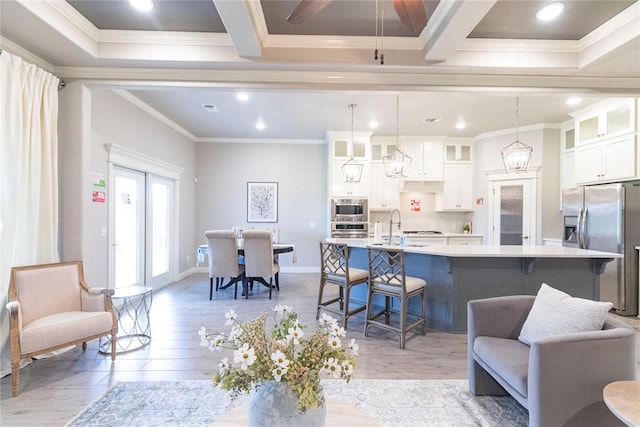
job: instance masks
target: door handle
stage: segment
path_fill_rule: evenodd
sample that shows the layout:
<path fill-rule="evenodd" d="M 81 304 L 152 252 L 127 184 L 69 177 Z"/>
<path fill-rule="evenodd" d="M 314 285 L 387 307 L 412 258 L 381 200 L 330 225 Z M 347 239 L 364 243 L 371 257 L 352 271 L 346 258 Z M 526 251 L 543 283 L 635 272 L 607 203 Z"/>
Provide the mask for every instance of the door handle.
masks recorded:
<path fill-rule="evenodd" d="M 522 236 L 522 239 L 525 240 L 529 239 L 529 236 Z"/>

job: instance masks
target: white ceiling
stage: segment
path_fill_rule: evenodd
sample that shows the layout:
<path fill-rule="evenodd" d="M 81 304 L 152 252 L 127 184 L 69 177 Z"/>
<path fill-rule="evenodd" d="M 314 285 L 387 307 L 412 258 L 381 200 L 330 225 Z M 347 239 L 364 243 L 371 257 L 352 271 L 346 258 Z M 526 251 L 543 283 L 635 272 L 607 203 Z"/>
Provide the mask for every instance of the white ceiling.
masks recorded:
<path fill-rule="evenodd" d="M 62 1 L 58 0 L 1 0 L 0 5 L 0 29 L 2 48 L 36 63 L 68 82 L 82 79 L 95 88 L 121 89 L 172 121 L 195 141 L 245 140 L 254 138 L 304 140 L 323 139 L 327 130 L 350 130 L 350 103 L 359 105 L 354 111 L 355 131 L 368 130 L 369 120 L 376 119 L 380 125 L 375 134 L 391 135 L 396 133 L 396 94 L 400 94 L 400 130 L 401 134 L 471 136 L 515 126 L 515 97 L 520 97 L 520 126 L 543 122 L 556 123 L 569 119 L 568 112 L 606 96 L 640 96 L 640 4 L 636 1 L 565 0 L 565 13 L 556 24 L 538 24 L 534 11 L 549 1 L 473 0 L 425 1 L 429 22 L 421 34 L 412 35 L 401 24 L 388 0 L 380 1 L 385 10 L 384 66 L 375 62 L 375 0 L 333 0 L 327 7 L 301 25 L 286 24 L 285 17 L 295 8 L 297 0 L 158 0 L 150 16 L 133 11 L 125 0 Z M 577 108 L 564 105 L 565 98 L 578 93 L 586 99 Z M 238 90 L 249 91 L 251 99 L 243 104 L 234 98 Z M 215 104 L 219 113 L 206 113 L 201 104 Z M 469 123 L 464 131 L 454 128 L 458 119 Z M 254 126 L 257 120 L 263 120 L 267 128 L 259 132 Z M 440 117 L 440 123 L 425 124 L 425 117 Z"/>

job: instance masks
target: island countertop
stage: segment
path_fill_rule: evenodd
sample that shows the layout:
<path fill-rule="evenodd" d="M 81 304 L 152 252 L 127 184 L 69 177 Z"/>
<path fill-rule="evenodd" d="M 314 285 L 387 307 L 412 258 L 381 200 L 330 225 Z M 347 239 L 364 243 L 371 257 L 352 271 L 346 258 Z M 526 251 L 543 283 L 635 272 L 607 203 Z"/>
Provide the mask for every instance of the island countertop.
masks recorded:
<path fill-rule="evenodd" d="M 597 258 L 607 259 L 622 258 L 622 254 L 556 246 L 510 246 L 488 245 L 440 245 L 418 244 L 409 244 L 404 246 L 394 245 L 382 245 L 390 247 L 402 247 L 405 252 L 450 257 L 479 258 L 483 257 L 500 258 L 586 258 L 592 259 Z M 373 244 L 373 239 L 361 238 L 327 238 L 327 242 L 346 244 L 350 247 L 363 248 Z"/>

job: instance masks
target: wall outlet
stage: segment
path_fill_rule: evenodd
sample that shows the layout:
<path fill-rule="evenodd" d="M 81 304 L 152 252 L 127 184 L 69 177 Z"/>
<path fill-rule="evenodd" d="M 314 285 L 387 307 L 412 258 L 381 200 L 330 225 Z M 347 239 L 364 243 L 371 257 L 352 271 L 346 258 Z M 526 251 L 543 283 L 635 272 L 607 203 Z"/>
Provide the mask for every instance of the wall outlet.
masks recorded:
<path fill-rule="evenodd" d="M 190 257 L 188 254 L 186 257 L 186 262 L 189 263 L 190 261 Z"/>
<path fill-rule="evenodd" d="M 316 227 L 316 223 L 314 222 L 310 222 L 309 224 L 309 228 L 314 228 Z"/>

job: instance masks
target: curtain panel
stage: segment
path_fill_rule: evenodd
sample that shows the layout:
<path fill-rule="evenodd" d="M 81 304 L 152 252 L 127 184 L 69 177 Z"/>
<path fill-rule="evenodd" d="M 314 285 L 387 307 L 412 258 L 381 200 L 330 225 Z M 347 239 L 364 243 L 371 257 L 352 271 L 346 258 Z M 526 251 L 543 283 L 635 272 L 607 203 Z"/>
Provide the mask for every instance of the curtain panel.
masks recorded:
<path fill-rule="evenodd" d="M 8 313 L 4 306 L 7 302 L 11 266 L 59 262 L 58 243 L 58 139 L 57 134 L 58 112 L 58 89 L 59 79 L 43 69 L 24 61 L 19 57 L 4 51 L 0 55 L 0 144 L 0 294 L 3 298 L 1 310 L 0 372 L 3 376 L 10 372 L 8 337 Z"/>

